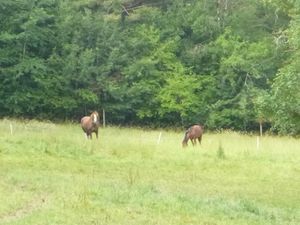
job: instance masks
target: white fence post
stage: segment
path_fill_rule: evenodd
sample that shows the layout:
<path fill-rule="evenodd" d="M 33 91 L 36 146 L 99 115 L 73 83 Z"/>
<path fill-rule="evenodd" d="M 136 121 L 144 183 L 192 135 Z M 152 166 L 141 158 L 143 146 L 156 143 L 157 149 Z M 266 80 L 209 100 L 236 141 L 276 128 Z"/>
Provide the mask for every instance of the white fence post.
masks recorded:
<path fill-rule="evenodd" d="M 12 136 L 13 134 L 13 127 L 11 123 L 10 124 L 10 132 Z"/>
<path fill-rule="evenodd" d="M 106 119 L 105 110 L 104 108 L 102 114 L 103 122 L 103 126 L 105 129 L 106 125 Z"/>
<path fill-rule="evenodd" d="M 259 150 L 260 146 L 260 143 L 259 136 L 257 136 L 256 143 L 257 150 Z"/>
<path fill-rule="evenodd" d="M 161 140 L 162 132 L 160 132 L 157 140 L 157 144 L 158 146 Z"/>

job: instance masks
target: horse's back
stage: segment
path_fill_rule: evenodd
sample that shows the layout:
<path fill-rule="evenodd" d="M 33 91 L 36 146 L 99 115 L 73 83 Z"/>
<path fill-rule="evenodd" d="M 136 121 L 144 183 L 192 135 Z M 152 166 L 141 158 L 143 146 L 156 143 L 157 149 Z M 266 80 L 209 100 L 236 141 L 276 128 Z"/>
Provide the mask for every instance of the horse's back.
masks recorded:
<path fill-rule="evenodd" d="M 85 116 L 81 118 L 81 124 L 85 124 L 90 118 L 89 116 Z"/>
<path fill-rule="evenodd" d="M 203 127 L 199 124 L 195 124 L 197 125 L 194 125 L 190 128 L 191 132 L 190 130 L 191 135 L 195 137 L 199 137 L 202 136 L 204 128 L 203 130 Z"/>
<path fill-rule="evenodd" d="M 88 116 L 84 116 L 81 120 L 81 126 L 83 130 L 86 130 L 88 128 L 89 124 L 90 117 Z"/>

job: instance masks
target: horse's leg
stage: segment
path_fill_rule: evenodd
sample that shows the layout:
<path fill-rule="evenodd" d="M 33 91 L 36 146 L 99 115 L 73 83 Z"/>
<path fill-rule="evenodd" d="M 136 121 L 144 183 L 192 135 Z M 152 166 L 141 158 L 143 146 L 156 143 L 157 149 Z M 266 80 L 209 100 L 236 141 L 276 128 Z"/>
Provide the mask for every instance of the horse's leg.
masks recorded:
<path fill-rule="evenodd" d="M 95 131 L 96 137 L 98 140 L 98 131 Z"/>
<path fill-rule="evenodd" d="M 201 135 L 200 137 L 198 137 L 199 144 L 201 145 L 202 137 Z"/>
<path fill-rule="evenodd" d="M 86 136 L 86 139 L 89 139 L 90 137 L 90 136 L 89 132 L 85 132 Z"/>
<path fill-rule="evenodd" d="M 195 139 L 191 139 L 192 145 L 195 146 Z"/>
<path fill-rule="evenodd" d="M 91 134 L 90 132 L 87 132 L 87 137 L 88 139 L 92 139 Z"/>

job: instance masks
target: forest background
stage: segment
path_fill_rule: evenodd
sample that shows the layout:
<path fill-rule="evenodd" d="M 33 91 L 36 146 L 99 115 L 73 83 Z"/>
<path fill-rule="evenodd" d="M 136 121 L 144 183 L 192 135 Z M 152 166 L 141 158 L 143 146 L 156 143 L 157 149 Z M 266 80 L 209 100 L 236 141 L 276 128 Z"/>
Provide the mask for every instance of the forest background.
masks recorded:
<path fill-rule="evenodd" d="M 292 0 L 88 0 L 0 0 L 0 117 L 16 117 L 55 120 L 75 120 L 95 109 L 105 110 L 108 123 L 115 124 L 160 127 L 179 127 L 196 122 L 203 123 L 209 129 L 231 129 L 241 131 L 251 131 L 258 130 L 258 124 L 262 123 L 273 132 L 284 134 L 300 135 L 300 1 Z"/>

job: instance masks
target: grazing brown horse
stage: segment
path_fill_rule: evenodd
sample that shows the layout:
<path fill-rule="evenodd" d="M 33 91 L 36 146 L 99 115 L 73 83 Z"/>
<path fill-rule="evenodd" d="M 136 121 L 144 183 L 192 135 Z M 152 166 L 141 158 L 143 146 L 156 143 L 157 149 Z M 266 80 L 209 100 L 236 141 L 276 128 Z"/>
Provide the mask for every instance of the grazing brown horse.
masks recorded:
<path fill-rule="evenodd" d="M 198 140 L 201 145 L 202 135 L 204 131 L 204 129 L 202 125 L 196 124 L 197 125 L 193 125 L 186 130 L 184 138 L 182 142 L 182 146 L 184 147 L 188 146 L 188 142 L 190 139 L 193 145 L 193 147 L 196 143 L 196 139 L 198 139 Z"/>
<path fill-rule="evenodd" d="M 87 137 L 88 138 L 92 139 L 92 133 L 94 132 L 96 135 L 97 140 L 98 138 L 98 129 L 100 124 L 99 120 L 99 116 L 98 112 L 94 111 L 90 116 L 86 116 L 81 119 L 81 126 L 84 132 L 86 133 Z"/>

